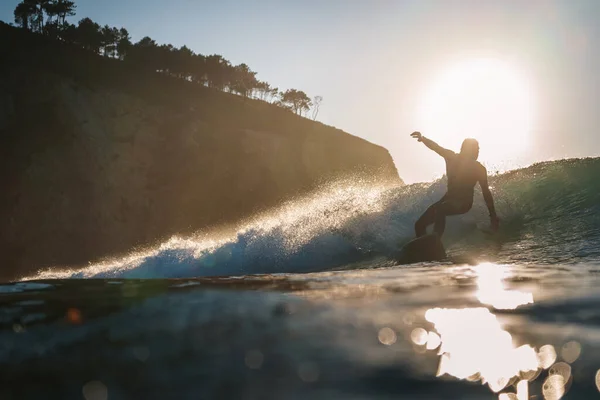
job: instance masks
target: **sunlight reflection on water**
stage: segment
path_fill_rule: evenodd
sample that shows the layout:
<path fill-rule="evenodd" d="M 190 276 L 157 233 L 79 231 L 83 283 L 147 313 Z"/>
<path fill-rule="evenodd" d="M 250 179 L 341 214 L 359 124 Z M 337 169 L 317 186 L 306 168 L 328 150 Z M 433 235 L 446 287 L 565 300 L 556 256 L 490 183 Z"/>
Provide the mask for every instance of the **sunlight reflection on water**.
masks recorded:
<path fill-rule="evenodd" d="M 427 333 L 422 327 L 414 329 L 411 338 L 414 343 L 421 346 L 427 344 L 427 349 L 439 348 L 438 353 L 440 357 L 437 376 L 448 375 L 461 379 L 486 384 L 494 392 L 499 394 L 499 400 L 524 400 L 529 398 L 529 382 L 538 378 L 542 370 L 548 369 L 548 375 L 542 387 L 543 395 L 545 400 L 559 399 L 565 394 L 567 385 L 571 378 L 571 367 L 568 362 L 574 362 L 581 352 L 581 345 L 574 341 L 566 343 L 560 351 L 565 361 L 557 363 L 557 351 L 552 345 L 542 345 L 538 351 L 528 343 L 517 347 L 510 333 L 503 329 L 496 316 L 486 307 L 458 309 L 434 308 L 426 310 L 425 319 L 432 324 L 439 335 L 439 342 L 429 346 L 429 340 L 434 332 Z M 486 263 L 472 269 L 476 273 L 478 289 L 475 294 L 482 304 L 501 310 L 511 310 L 534 302 L 532 293 L 505 289 L 504 282 L 511 274 L 510 267 Z M 510 387 L 515 391 L 500 393 Z"/>
<path fill-rule="evenodd" d="M 476 267 L 478 290 L 476 295 L 480 302 L 487 305 L 490 305 L 496 309 L 507 310 L 511 310 L 526 304 L 532 304 L 534 301 L 532 293 L 510 290 L 505 289 L 504 280 L 510 276 L 510 269 L 507 267 L 490 263 L 484 263 Z"/>
<path fill-rule="evenodd" d="M 495 316 L 487 308 L 443 309 L 429 309 L 424 317 L 434 325 L 441 338 L 440 357 L 438 376 L 448 374 L 460 379 L 466 379 L 472 376 L 478 375 L 483 383 L 487 383 L 492 391 L 497 392 L 503 389 L 513 377 L 519 376 L 521 372 L 534 371 L 538 369 L 538 361 L 536 352 L 531 346 L 525 345 L 515 348 L 512 337 L 508 332 L 502 329 Z"/>

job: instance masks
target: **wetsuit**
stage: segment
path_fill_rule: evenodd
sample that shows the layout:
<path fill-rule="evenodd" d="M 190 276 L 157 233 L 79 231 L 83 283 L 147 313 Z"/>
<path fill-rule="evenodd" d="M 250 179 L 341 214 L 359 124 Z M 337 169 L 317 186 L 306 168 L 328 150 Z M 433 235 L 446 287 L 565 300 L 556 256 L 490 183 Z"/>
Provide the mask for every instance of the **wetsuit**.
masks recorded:
<path fill-rule="evenodd" d="M 484 166 L 472 158 L 446 149 L 429 139 L 422 137 L 420 141 L 444 158 L 446 163 L 447 187 L 447 193 L 437 202 L 430 206 L 415 224 L 416 237 L 426 235 L 426 229 L 430 224 L 434 223 L 434 232 L 441 236 L 445 230 L 446 216 L 463 214 L 469 211 L 473 205 L 474 187 L 478 181 L 492 218 L 496 219 L 495 211 L 492 197 L 487 180 L 487 172 Z"/>

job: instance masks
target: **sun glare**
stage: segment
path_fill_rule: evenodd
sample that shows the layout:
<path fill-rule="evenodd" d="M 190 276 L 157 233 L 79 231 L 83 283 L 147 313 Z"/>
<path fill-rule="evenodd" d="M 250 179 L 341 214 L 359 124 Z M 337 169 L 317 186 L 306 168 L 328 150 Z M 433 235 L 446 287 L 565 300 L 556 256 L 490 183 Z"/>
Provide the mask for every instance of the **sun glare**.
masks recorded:
<path fill-rule="evenodd" d="M 490 308 L 484 307 L 458 309 L 446 308 L 433 308 L 426 311 L 425 319 L 433 325 L 435 332 L 428 331 L 420 327 L 413 328 L 410 338 L 416 346 L 426 346 L 426 350 L 436 350 L 440 358 L 438 367 L 437 376 L 447 375 L 473 382 L 480 382 L 488 385 L 489 389 L 498 394 L 498 400 L 525 400 L 530 398 L 530 384 L 540 378 L 545 379 L 541 385 L 542 396 L 537 397 L 546 400 L 558 400 L 567 392 L 572 382 L 572 365 L 582 354 L 582 345 L 576 341 L 570 341 L 558 348 L 560 353 L 550 344 L 543 345 L 537 349 L 529 344 L 518 345 L 519 339 L 513 338 Z M 505 289 L 503 281 L 511 275 L 509 269 L 503 266 L 486 263 L 478 266 L 474 269 L 477 279 L 478 290 L 475 294 L 482 304 L 492 305 L 494 309 L 512 310 L 524 305 L 533 303 L 533 297 L 531 293 Z M 600 371 L 598 371 L 596 382 L 600 391 Z M 537 391 L 540 385 L 531 385 Z"/>
<path fill-rule="evenodd" d="M 437 141 L 442 145 L 457 150 L 464 138 L 471 137 L 478 139 L 481 146 L 481 159 L 489 165 L 512 167 L 510 161 L 528 149 L 533 120 L 533 100 L 528 81 L 511 66 L 497 59 L 489 58 L 482 58 L 459 63 L 445 70 L 430 82 L 419 105 L 417 125 L 423 134 Z"/>
<path fill-rule="evenodd" d="M 475 271 L 478 278 L 478 289 L 476 296 L 482 304 L 490 305 L 496 309 L 501 310 L 510 310 L 515 309 L 521 305 L 532 304 L 534 301 L 532 293 L 505 289 L 503 280 L 509 276 L 509 268 L 503 266 L 490 263 L 485 263 L 478 266 Z"/>

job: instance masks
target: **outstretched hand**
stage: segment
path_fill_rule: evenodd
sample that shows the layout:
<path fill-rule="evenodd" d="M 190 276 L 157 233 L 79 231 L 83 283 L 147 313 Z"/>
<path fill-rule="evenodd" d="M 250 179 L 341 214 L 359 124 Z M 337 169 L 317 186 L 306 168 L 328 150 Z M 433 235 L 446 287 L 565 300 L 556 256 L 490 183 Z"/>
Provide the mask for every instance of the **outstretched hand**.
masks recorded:
<path fill-rule="evenodd" d="M 412 133 L 411 132 L 411 137 L 412 137 L 416 139 L 420 142 L 421 142 L 421 141 L 423 137 L 423 136 L 420 132 L 416 131 Z"/>

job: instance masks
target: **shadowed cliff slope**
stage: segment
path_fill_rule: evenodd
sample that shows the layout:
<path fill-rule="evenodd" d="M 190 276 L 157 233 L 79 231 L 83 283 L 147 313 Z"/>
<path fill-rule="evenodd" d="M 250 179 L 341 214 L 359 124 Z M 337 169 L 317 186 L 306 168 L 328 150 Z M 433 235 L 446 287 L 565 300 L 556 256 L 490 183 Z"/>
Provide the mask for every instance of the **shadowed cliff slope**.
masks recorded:
<path fill-rule="evenodd" d="M 234 222 L 292 197 L 315 189 L 320 183 L 353 175 L 367 176 L 375 182 L 401 182 L 387 150 L 334 128 L 299 117 L 288 111 L 261 101 L 246 99 L 154 73 L 141 73 L 120 61 L 98 57 L 83 50 L 0 24 L 0 51 L 5 55 L 0 62 L 0 173 L 4 188 L 0 206 L 0 253 L 2 257 L 1 279 L 8 279 L 42 267 L 79 265 L 164 239 L 174 234 L 186 234 L 210 226 Z"/>

